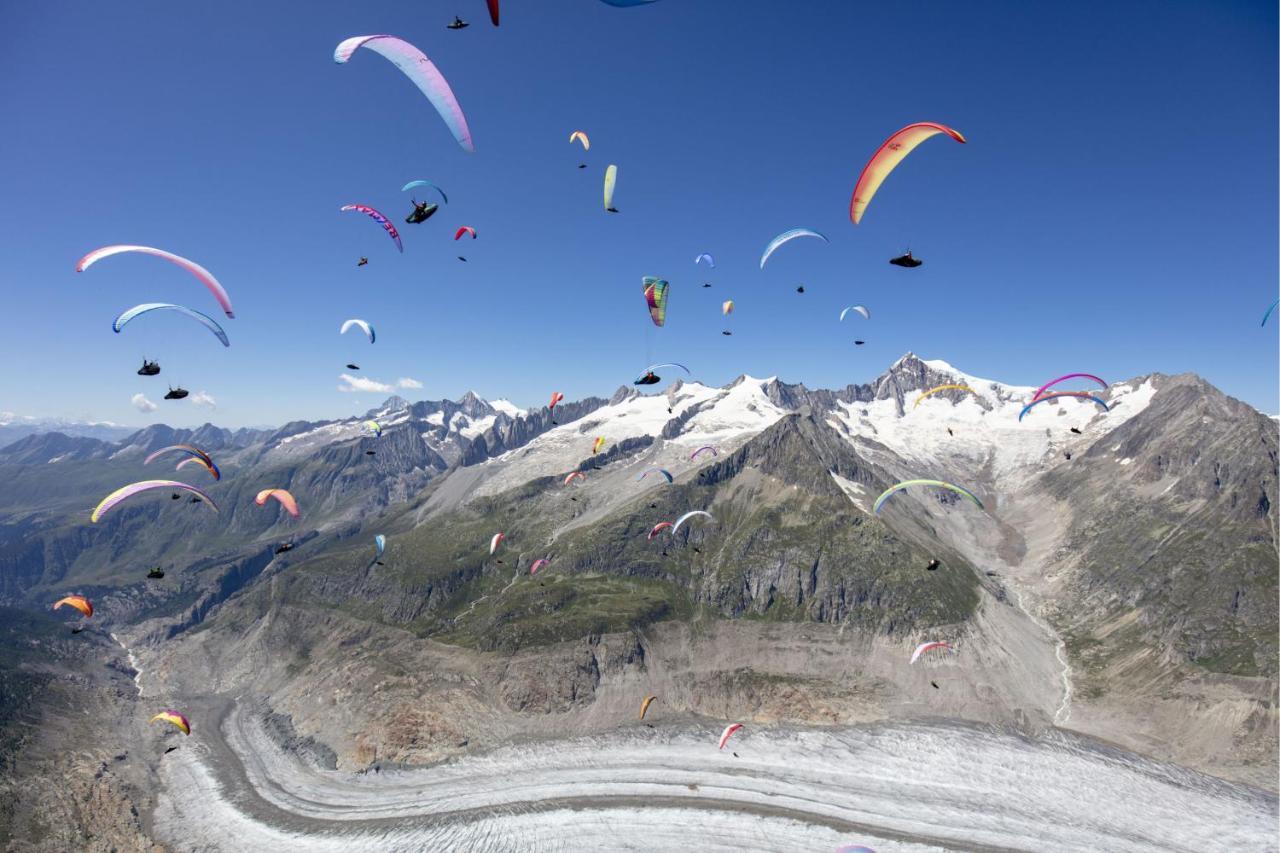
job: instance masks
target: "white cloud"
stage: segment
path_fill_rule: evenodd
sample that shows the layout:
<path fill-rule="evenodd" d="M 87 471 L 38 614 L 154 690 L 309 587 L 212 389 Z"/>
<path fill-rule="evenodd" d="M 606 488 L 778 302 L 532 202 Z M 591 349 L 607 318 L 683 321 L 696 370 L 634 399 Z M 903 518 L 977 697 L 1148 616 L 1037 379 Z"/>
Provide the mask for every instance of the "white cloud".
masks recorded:
<path fill-rule="evenodd" d="M 147 399 L 143 393 L 137 393 L 132 396 L 131 400 L 132 404 L 138 411 L 146 413 L 153 412 L 158 408 L 155 403 Z"/>
<path fill-rule="evenodd" d="M 368 392 L 389 393 L 395 390 L 394 386 L 363 377 L 357 377 L 344 373 L 338 378 L 345 384 L 337 386 L 340 392 Z"/>
<path fill-rule="evenodd" d="M 396 383 L 397 387 L 404 389 L 421 389 L 424 387 L 422 382 L 412 378 L 399 378 Z"/>
<path fill-rule="evenodd" d="M 211 395 L 204 391 L 200 391 L 190 396 L 191 403 L 201 407 L 216 408 L 216 401 Z"/>

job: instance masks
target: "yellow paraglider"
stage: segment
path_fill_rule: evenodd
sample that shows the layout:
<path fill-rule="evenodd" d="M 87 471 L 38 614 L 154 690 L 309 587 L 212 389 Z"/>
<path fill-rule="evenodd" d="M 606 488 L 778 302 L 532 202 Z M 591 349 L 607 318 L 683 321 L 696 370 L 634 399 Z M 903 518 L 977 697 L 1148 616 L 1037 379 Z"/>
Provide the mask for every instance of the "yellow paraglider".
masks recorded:
<path fill-rule="evenodd" d="M 644 720 L 646 713 L 650 706 L 655 700 L 657 697 L 653 695 L 644 697 L 639 714 L 639 720 Z"/>
<path fill-rule="evenodd" d="M 850 218 L 855 225 L 859 223 L 867 207 L 884 180 L 915 147 L 935 135 L 945 133 L 958 142 L 966 143 L 964 136 L 953 129 L 933 122 L 921 122 L 909 125 L 891 135 L 875 153 L 865 166 L 855 186 L 850 205 Z"/>
<path fill-rule="evenodd" d="M 957 384 L 946 384 L 927 390 L 918 397 L 914 404 L 913 408 L 917 407 L 924 399 L 938 392 L 946 390 L 958 390 L 968 392 L 977 396 L 977 392 L 965 385 Z"/>

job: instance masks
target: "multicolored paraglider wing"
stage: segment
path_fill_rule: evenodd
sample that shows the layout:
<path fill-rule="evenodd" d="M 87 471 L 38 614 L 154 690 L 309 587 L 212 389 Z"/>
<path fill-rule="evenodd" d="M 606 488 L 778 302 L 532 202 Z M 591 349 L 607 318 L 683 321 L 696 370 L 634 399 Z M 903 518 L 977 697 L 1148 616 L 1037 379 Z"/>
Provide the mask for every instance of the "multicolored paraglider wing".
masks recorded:
<path fill-rule="evenodd" d="M 537 571 L 547 565 L 549 561 L 546 559 L 539 559 L 533 563 L 530 570 L 530 575 L 536 574 Z"/>
<path fill-rule="evenodd" d="M 185 735 L 189 736 L 191 731 L 191 727 L 188 719 L 181 713 L 171 710 L 166 709 L 155 715 L 148 722 L 153 723 L 157 721 L 167 722 L 173 725 L 183 732 Z"/>
<path fill-rule="evenodd" d="M 654 324 L 660 327 L 665 324 L 669 285 L 667 281 L 652 276 L 643 276 L 643 282 L 644 294 L 651 318 Z"/>
<path fill-rule="evenodd" d="M 1109 411 L 1109 407 L 1106 402 L 1096 396 L 1083 392 L 1060 392 L 1056 393 L 1050 393 L 1036 399 L 1024 406 L 1019 415 L 1019 422 L 1035 406 L 1041 403 L 1051 400 L 1065 397 L 1089 400 L 1101 406 L 1104 411 Z"/>
<path fill-rule="evenodd" d="M 703 446 L 692 452 L 689 458 L 690 462 L 696 460 L 698 456 L 706 452 L 711 453 L 713 457 L 718 456 L 718 450 L 712 446 Z"/>
<path fill-rule="evenodd" d="M 91 251 L 79 260 L 76 267 L 76 272 L 82 272 L 101 259 L 121 253 L 134 252 L 146 254 L 162 258 L 183 268 L 196 277 L 214 296 L 228 318 L 235 317 L 227 292 L 214 276 L 202 266 L 186 258 L 156 248 L 133 245 L 111 245 Z"/>
<path fill-rule="evenodd" d="M 725 316 L 732 314 L 734 308 L 734 304 L 733 300 L 726 300 L 722 305 L 722 312 Z"/>
<path fill-rule="evenodd" d="M 262 490 L 255 496 L 255 503 L 260 506 L 264 506 L 268 499 L 273 498 L 287 511 L 290 516 L 297 518 L 300 514 L 298 505 L 295 499 L 287 490 L 275 488 Z"/>
<path fill-rule="evenodd" d="M 553 409 L 558 403 L 564 399 L 564 395 L 560 392 L 556 391 L 551 394 L 550 402 L 548 408 Z"/>
<path fill-rule="evenodd" d="M 914 664 L 922 655 L 932 650 L 941 649 L 952 650 L 949 644 L 943 641 L 936 641 L 934 642 L 928 642 L 920 644 L 914 651 L 910 660 L 910 664 Z"/>
<path fill-rule="evenodd" d="M 220 471 L 216 465 L 211 461 L 207 462 L 199 457 L 191 456 L 182 460 L 175 466 L 175 470 L 179 470 L 191 464 L 197 464 L 203 466 L 215 480 L 220 480 Z"/>
<path fill-rule="evenodd" d="M 850 218 L 855 225 L 859 223 L 869 203 L 887 176 L 912 150 L 924 141 L 940 133 L 945 133 L 958 142 L 965 143 L 965 138 L 958 132 L 941 124 L 924 122 L 908 125 L 890 136 L 875 153 L 864 167 L 855 186 L 850 205 Z"/>
<path fill-rule="evenodd" d="M 440 195 L 444 203 L 448 204 L 447 196 L 443 189 L 429 181 L 425 180 L 415 180 L 407 183 L 402 187 L 402 192 L 419 187 L 428 187 L 437 191 Z"/>
<path fill-rule="evenodd" d="M 719 739 L 719 749 L 722 750 L 731 736 L 738 731 L 743 728 L 743 724 L 739 723 L 731 723 L 723 731 Z"/>
<path fill-rule="evenodd" d="M 569 138 L 569 142 L 572 143 L 576 140 L 580 142 L 584 150 L 589 150 L 590 146 L 590 142 L 586 133 L 580 130 L 573 131 Z"/>
<path fill-rule="evenodd" d="M 344 212 L 353 210 L 367 215 L 382 226 L 389 236 L 395 243 L 399 251 L 403 253 L 403 246 L 397 230 L 394 225 L 385 215 L 373 208 L 358 204 L 343 205 L 340 210 Z"/>
<path fill-rule="evenodd" d="M 381 437 L 383 430 L 380 424 L 375 421 L 370 420 L 363 424 L 363 428 L 368 431 L 376 437 Z"/>
<path fill-rule="evenodd" d="M 654 526 L 647 536 L 647 540 L 651 541 L 654 538 L 663 530 L 672 527 L 674 523 L 667 521 L 663 521 Z"/>
<path fill-rule="evenodd" d="M 947 384 L 932 388 L 922 393 L 915 402 L 913 408 L 919 405 L 921 401 L 934 394 L 946 390 L 958 390 L 967 392 L 977 396 L 977 392 L 965 385 L 959 384 Z"/>
<path fill-rule="evenodd" d="M 80 595 L 70 595 L 62 598 L 53 604 L 52 609 L 56 610 L 64 605 L 74 608 L 87 618 L 93 615 L 93 606 L 89 599 Z"/>
<path fill-rule="evenodd" d="M 208 453 L 197 447 L 186 444 L 179 444 L 161 448 L 153 452 L 143 459 L 143 465 L 146 465 L 153 461 L 160 456 L 170 452 L 176 451 L 185 453 L 199 460 L 207 465 L 212 464 L 212 460 Z"/>
<path fill-rule="evenodd" d="M 503 533 L 499 532 L 492 537 L 489 550 L 490 555 L 493 555 L 504 540 L 505 536 Z"/>
<path fill-rule="evenodd" d="M 763 270 L 768 259 L 779 247 L 790 241 L 800 237 L 811 237 L 820 239 L 824 242 L 830 241 L 820 233 L 808 228 L 795 228 L 779 234 L 768 243 L 760 259 L 760 269 Z"/>
<path fill-rule="evenodd" d="M 592 452 L 593 455 L 597 453 L 606 443 L 606 439 L 601 436 L 596 439 L 593 445 Z"/>
<path fill-rule="evenodd" d="M 636 481 L 642 481 L 649 473 L 656 473 L 662 476 L 666 481 L 669 484 L 673 482 L 673 476 L 667 470 L 657 467 L 650 467 L 636 477 Z"/>
<path fill-rule="evenodd" d="M 215 335 L 226 348 L 230 346 L 228 337 L 222 327 L 211 318 L 200 312 L 181 305 L 165 303 L 145 303 L 129 308 L 118 316 L 113 322 L 112 326 L 115 333 L 120 333 L 126 324 L 135 318 L 143 314 L 158 310 L 169 310 L 176 311 L 199 322 Z"/>
<path fill-rule="evenodd" d="M 1057 378 L 1041 386 L 1035 393 L 1032 398 L 1033 401 L 1038 400 L 1047 389 L 1069 379 L 1076 378 L 1083 378 L 1092 380 L 1098 383 L 1102 389 L 1106 389 L 1109 387 L 1106 381 L 1094 375 L 1082 373 L 1072 373 Z"/>
<path fill-rule="evenodd" d="M 948 489 L 968 498 L 981 509 L 986 510 L 981 502 L 974 494 L 960 486 L 938 480 L 916 479 L 901 482 L 884 491 L 876 500 L 873 507 L 873 512 L 877 514 L 887 499 L 897 492 L 913 485 L 928 485 Z"/>
<path fill-rule="evenodd" d="M 616 181 L 617 169 L 616 165 L 610 164 L 606 170 L 603 188 L 603 193 L 604 207 L 607 211 L 613 208 L 613 199 Z"/>
<path fill-rule="evenodd" d="M 396 37 L 384 34 L 358 36 L 346 39 L 336 47 L 333 60 L 340 65 L 346 63 L 357 49 L 363 47 L 381 55 L 395 65 L 417 86 L 433 105 L 461 147 L 470 153 L 475 150 L 465 116 L 447 81 L 432 62 L 415 46 Z"/>
<path fill-rule="evenodd" d="M 181 482 L 165 480 L 147 480 L 133 483 L 120 488 L 106 496 L 93 510 L 90 517 L 91 522 L 95 523 L 115 506 L 128 498 L 146 491 L 158 489 L 183 490 L 190 492 L 201 498 L 204 503 L 217 512 L 219 508 L 208 495 L 198 488 Z"/>

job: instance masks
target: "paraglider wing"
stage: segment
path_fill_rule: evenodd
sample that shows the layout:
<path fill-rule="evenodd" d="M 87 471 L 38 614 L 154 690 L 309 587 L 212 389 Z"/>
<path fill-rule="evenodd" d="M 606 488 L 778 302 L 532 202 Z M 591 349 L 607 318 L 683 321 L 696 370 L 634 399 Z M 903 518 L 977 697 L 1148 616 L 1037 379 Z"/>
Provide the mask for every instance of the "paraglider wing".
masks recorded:
<path fill-rule="evenodd" d="M 617 166 L 611 163 L 606 170 L 604 181 L 603 190 L 604 206 L 607 212 L 613 208 L 613 199 L 617 174 Z"/>
<path fill-rule="evenodd" d="M 662 530 L 673 527 L 673 523 L 668 521 L 664 521 L 655 525 L 651 530 L 647 536 L 647 540 L 650 541 L 658 535 Z"/>
<path fill-rule="evenodd" d="M 768 243 L 760 259 L 760 269 L 764 269 L 765 264 L 771 255 L 784 244 L 799 237 L 813 237 L 829 243 L 828 239 L 820 233 L 808 228 L 796 228 L 784 232 L 776 236 Z"/>
<path fill-rule="evenodd" d="M 175 726 L 186 735 L 189 736 L 191 729 L 189 721 L 183 714 L 175 711 L 166 709 L 153 716 L 149 721 L 151 723 L 158 721 L 167 722 Z"/>
<path fill-rule="evenodd" d="M 859 305 L 844 308 L 840 315 L 839 320 L 843 321 L 848 313 L 852 311 L 859 313 L 865 318 L 869 320 L 870 318 L 869 310 L 865 306 Z"/>
<path fill-rule="evenodd" d="M 897 492 L 913 485 L 928 485 L 948 489 L 968 498 L 981 509 L 986 510 L 981 502 L 974 494 L 960 486 L 938 480 L 916 479 L 901 482 L 884 491 L 876 500 L 873 507 L 873 512 L 877 514 L 887 499 Z"/>
<path fill-rule="evenodd" d="M 643 699 L 639 714 L 639 720 L 644 720 L 646 713 L 650 706 L 657 697 L 650 694 Z"/>
<path fill-rule="evenodd" d="M 709 452 L 714 456 L 712 457 L 718 456 L 718 450 L 712 446 L 704 446 L 697 449 L 690 455 L 689 460 L 694 461 L 700 455 L 705 452 Z"/>
<path fill-rule="evenodd" d="M 489 549 L 489 553 L 492 557 L 506 537 L 503 533 L 499 532 L 492 537 Z"/>
<path fill-rule="evenodd" d="M 113 321 L 112 328 L 116 333 L 120 333 L 126 324 L 135 318 L 143 314 L 158 310 L 169 310 L 176 311 L 199 322 L 212 332 L 225 347 L 230 347 L 229 340 L 225 332 L 217 322 L 203 313 L 181 305 L 165 303 L 144 303 L 128 309 L 122 313 Z"/>
<path fill-rule="evenodd" d="M 596 438 L 594 444 L 593 443 L 592 455 L 595 455 L 606 443 L 606 439 L 602 436 Z"/>
<path fill-rule="evenodd" d="M 175 467 L 175 470 L 179 470 L 188 465 L 193 464 L 197 464 L 202 465 L 215 480 L 220 480 L 220 471 L 217 467 L 211 460 L 207 462 L 199 457 L 194 456 L 190 456 L 180 461 Z"/>
<path fill-rule="evenodd" d="M 731 736 L 738 731 L 743 728 L 743 724 L 739 723 L 731 723 L 723 731 L 719 739 L 719 749 L 723 750 L 724 747 Z"/>
<path fill-rule="evenodd" d="M 499 0 L 487 0 L 487 5 L 492 24 L 496 27 L 499 26 Z"/>
<path fill-rule="evenodd" d="M 296 500 L 287 490 L 275 488 L 261 490 L 255 497 L 255 503 L 260 506 L 264 505 L 269 498 L 273 498 L 294 518 L 299 517 L 300 513 Z"/>
<path fill-rule="evenodd" d="M 850 205 L 850 218 L 855 225 L 859 223 L 869 203 L 888 174 L 918 145 L 935 135 L 945 133 L 958 142 L 965 143 L 965 138 L 958 132 L 946 126 L 930 122 L 922 122 L 909 125 L 891 135 L 873 155 L 864 167 L 855 186 Z"/>
<path fill-rule="evenodd" d="M 1104 411 L 1109 411 L 1109 407 L 1106 402 L 1096 396 L 1083 392 L 1061 392 L 1057 393 L 1050 393 L 1036 399 L 1024 406 L 1019 415 L 1020 422 L 1029 410 L 1040 403 L 1059 398 L 1068 397 L 1082 399 L 1086 399 L 1096 403 L 1102 407 Z"/>
<path fill-rule="evenodd" d="M 375 549 L 377 557 L 380 557 L 384 554 L 386 545 L 386 536 L 378 533 L 374 538 Z"/>
<path fill-rule="evenodd" d="M 1265 327 L 1265 324 L 1271 315 L 1280 304 L 1280 299 L 1279 299 L 1271 305 L 1264 314 L 1260 325 Z"/>
<path fill-rule="evenodd" d="M 352 318 L 345 321 L 342 325 L 340 330 L 340 334 L 344 334 L 353 327 L 357 327 L 364 331 L 368 339 L 371 344 L 376 341 L 376 333 L 373 327 L 365 320 Z"/>
<path fill-rule="evenodd" d="M 476 239 L 476 232 L 474 228 L 470 226 L 461 226 L 455 234 L 454 240 L 456 241 L 461 238 L 463 234 L 469 233 L 472 239 Z"/>
<path fill-rule="evenodd" d="M 1106 381 L 1094 375 L 1082 373 L 1072 373 L 1057 378 L 1040 387 L 1035 393 L 1032 398 L 1033 401 L 1038 400 L 1047 389 L 1063 381 L 1074 378 L 1084 378 L 1092 380 L 1098 383 L 1102 389 L 1106 389 L 1109 387 Z"/>
<path fill-rule="evenodd" d="M 639 481 L 644 479 L 649 473 L 659 473 L 666 481 L 669 484 L 673 482 L 673 476 L 667 470 L 657 467 L 652 467 L 647 469 L 637 476 L 636 480 Z"/>
<path fill-rule="evenodd" d="M 402 192 L 419 187 L 428 187 L 437 191 L 440 195 L 443 201 L 447 204 L 448 200 L 446 195 L 442 188 L 427 180 L 415 180 L 407 183 L 402 187 Z"/>
<path fill-rule="evenodd" d="M 339 209 L 344 212 L 352 210 L 366 214 L 376 222 L 380 224 L 397 246 L 399 251 L 403 253 L 403 246 L 397 230 L 388 218 L 376 209 L 361 204 L 348 204 Z"/>
<path fill-rule="evenodd" d="M 363 47 L 381 55 L 399 68 L 426 96 L 438 112 L 461 147 L 470 153 L 475 150 L 465 116 L 447 81 L 432 62 L 417 47 L 391 35 L 365 35 L 349 38 L 340 43 L 335 50 L 334 61 L 339 64 L 345 64 L 356 50 Z"/>
<path fill-rule="evenodd" d="M 734 304 L 733 300 L 726 300 L 722 305 L 722 313 L 727 316 L 733 312 L 734 308 Z"/>
<path fill-rule="evenodd" d="M 549 410 L 554 409 L 555 406 L 564 399 L 564 395 L 560 392 L 556 391 L 551 394 L 549 406 L 548 405 Z"/>
<path fill-rule="evenodd" d="M 212 464 L 212 460 L 208 453 L 194 446 L 185 444 L 179 444 L 161 448 L 151 453 L 144 459 L 143 464 L 146 465 L 160 456 L 168 452 L 177 451 L 186 453 L 207 465 Z"/>
<path fill-rule="evenodd" d="M 584 150 L 589 150 L 590 146 L 590 141 L 586 133 L 580 130 L 576 130 L 569 136 L 569 142 L 572 144 L 575 140 L 580 142 Z"/>
<path fill-rule="evenodd" d="M 375 421 L 371 420 L 364 423 L 362 426 L 376 437 L 380 438 L 383 431 L 382 426 Z"/>
<path fill-rule="evenodd" d="M 127 499 L 142 492 L 156 489 L 181 490 L 188 491 L 199 497 L 217 513 L 218 507 L 208 495 L 198 488 L 181 482 L 166 480 L 148 480 L 133 483 L 120 488 L 106 496 L 95 508 L 91 513 L 90 520 L 95 523 L 108 512 L 118 504 Z"/>
<path fill-rule="evenodd" d="M 675 363 L 660 363 L 648 367 L 643 375 L 652 373 L 659 369 L 669 367 L 675 367 L 685 371 L 687 375 L 692 373 L 688 368 L 681 364 Z"/>
<path fill-rule="evenodd" d="M 657 0 L 600 0 L 608 5 L 619 8 L 626 8 L 649 4 Z"/>
<path fill-rule="evenodd" d="M 566 476 L 563 481 L 563 485 L 567 486 L 576 479 L 585 479 L 585 473 L 578 471 L 573 471 Z"/>
<path fill-rule="evenodd" d="M 664 326 L 667 305 L 669 285 L 667 281 L 652 276 L 644 276 L 642 280 L 644 296 L 653 322 L 658 327 Z"/>
<path fill-rule="evenodd" d="M 921 401 L 935 393 L 946 390 L 959 390 L 968 392 L 977 396 L 977 392 L 965 385 L 959 384 L 947 384 L 932 388 L 922 393 L 914 403 L 913 408 L 919 405 Z"/>
<path fill-rule="evenodd" d="M 946 642 L 940 640 L 935 642 L 928 642 L 920 644 L 914 651 L 910 660 L 910 664 L 914 664 L 923 654 L 935 649 L 945 649 L 952 652 L 952 647 Z"/>
<path fill-rule="evenodd" d="M 214 276 L 202 266 L 186 258 L 155 248 L 132 245 L 111 245 L 91 251 L 79 260 L 76 267 L 76 272 L 83 272 L 99 260 L 120 253 L 135 252 L 152 255 L 170 261 L 191 273 L 212 293 L 228 318 L 234 318 L 234 312 L 227 292 Z"/>
<path fill-rule="evenodd" d="M 543 559 L 539 559 L 532 564 L 530 571 L 530 575 L 536 574 L 537 571 L 547 565 L 549 561 L 544 558 Z"/>
<path fill-rule="evenodd" d="M 713 521 L 716 519 L 708 512 L 699 510 L 688 512 L 681 516 L 674 524 L 670 533 L 674 537 L 681 525 L 691 518 L 697 516 L 704 516 Z"/>
<path fill-rule="evenodd" d="M 80 595 L 69 595 L 60 599 L 52 605 L 52 609 L 56 610 L 64 605 L 71 607 L 78 611 L 87 618 L 93 615 L 93 606 L 89 599 Z"/>
<path fill-rule="evenodd" d="M 715 264 L 713 256 L 708 253 L 702 253 L 695 258 L 695 265 L 704 260 L 710 268 L 715 268 Z"/>

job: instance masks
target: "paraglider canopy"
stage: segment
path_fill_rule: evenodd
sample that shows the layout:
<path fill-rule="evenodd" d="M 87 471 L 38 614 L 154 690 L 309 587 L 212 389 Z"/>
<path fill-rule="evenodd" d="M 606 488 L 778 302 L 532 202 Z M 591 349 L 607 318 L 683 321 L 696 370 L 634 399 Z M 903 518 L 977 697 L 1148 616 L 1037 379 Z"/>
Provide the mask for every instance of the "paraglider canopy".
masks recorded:
<path fill-rule="evenodd" d="M 51 609 L 56 610 L 65 605 L 77 610 L 87 618 L 93 615 L 93 606 L 89 599 L 81 595 L 68 595 L 55 602 Z"/>
<path fill-rule="evenodd" d="M 396 245 L 399 251 L 403 253 L 403 246 L 397 230 L 387 217 L 374 208 L 359 204 L 346 204 L 339 209 L 343 212 L 352 211 L 364 213 L 380 225 Z"/>
<path fill-rule="evenodd" d="M 129 322 L 140 315 L 159 310 L 173 311 L 195 320 L 206 328 L 226 347 L 230 346 L 228 337 L 220 325 L 210 317 L 198 311 L 181 305 L 166 303 L 144 303 L 128 309 L 120 314 L 113 322 L 113 330 L 119 334 Z"/>
<path fill-rule="evenodd" d="M 869 311 L 865 306 L 859 305 L 843 308 L 838 320 L 843 321 L 848 313 L 852 311 L 861 314 L 866 319 L 870 320 L 870 315 Z"/>
<path fill-rule="evenodd" d="M 569 142 L 572 143 L 576 141 L 580 142 L 584 150 L 589 150 L 590 146 L 590 141 L 586 133 L 580 130 L 574 130 L 569 137 Z"/>
<path fill-rule="evenodd" d="M 613 200 L 616 182 L 617 172 L 617 165 L 611 164 L 607 167 L 604 182 L 604 206 L 607 212 L 615 213 L 618 212 L 613 205 Z"/>
<path fill-rule="evenodd" d="M 472 239 L 476 239 L 476 232 L 474 228 L 470 226 L 463 226 L 458 228 L 455 234 L 454 240 L 457 241 L 465 234 L 470 234 Z"/>
<path fill-rule="evenodd" d="M 360 328 L 366 335 L 371 344 L 376 341 L 376 333 L 373 327 L 365 320 L 352 318 L 344 321 L 340 329 L 340 334 L 344 334 L 352 328 Z"/>
<path fill-rule="evenodd" d="M 909 125 L 892 134 L 873 155 L 864 167 L 854 188 L 850 204 L 850 218 L 855 225 L 859 223 L 867 207 L 884 180 L 915 147 L 936 134 L 945 133 L 958 142 L 965 143 L 965 138 L 958 132 L 946 126 L 930 122 L 922 122 Z"/>
<path fill-rule="evenodd" d="M 813 237 L 829 243 L 828 239 L 820 233 L 812 229 L 800 227 L 783 232 L 772 239 L 766 246 L 759 263 L 761 271 L 763 270 L 767 261 L 776 250 L 786 243 L 800 237 Z"/>
<path fill-rule="evenodd" d="M 652 320 L 655 325 L 660 327 L 665 324 L 669 285 L 667 281 L 651 276 L 642 277 L 643 294 Z"/>
<path fill-rule="evenodd" d="M 259 506 L 263 506 L 268 499 L 274 499 L 294 518 L 298 518 L 300 514 L 298 505 L 295 499 L 287 490 L 275 488 L 261 490 L 255 497 L 255 503 Z"/>
<path fill-rule="evenodd" d="M 198 279 L 213 295 L 224 311 L 227 318 L 235 317 L 228 294 L 212 273 L 200 265 L 186 258 L 156 248 L 133 245 L 111 245 L 91 251 L 79 260 L 76 267 L 76 272 L 82 272 L 101 259 L 123 253 L 140 253 L 162 258 L 186 270 Z"/>
<path fill-rule="evenodd" d="M 427 180 L 414 180 L 405 184 L 402 188 L 402 192 L 419 187 L 429 187 L 439 193 L 443 201 L 447 204 L 448 200 L 446 195 L 442 188 Z"/>
<path fill-rule="evenodd" d="M 938 480 L 916 479 L 901 482 L 885 490 L 875 501 L 873 507 L 873 513 L 878 514 L 886 501 L 897 492 L 914 485 L 926 485 L 939 487 L 953 491 L 969 499 L 981 509 L 986 509 L 979 499 L 971 492 L 957 485 Z"/>
<path fill-rule="evenodd" d="M 167 722 L 173 725 L 189 737 L 191 731 L 191 727 L 188 719 L 182 714 L 176 711 L 167 709 L 158 713 L 151 718 L 149 722 L 153 723 L 157 721 Z"/>

